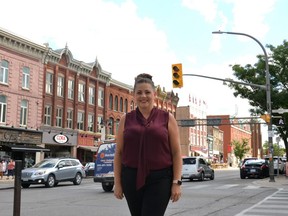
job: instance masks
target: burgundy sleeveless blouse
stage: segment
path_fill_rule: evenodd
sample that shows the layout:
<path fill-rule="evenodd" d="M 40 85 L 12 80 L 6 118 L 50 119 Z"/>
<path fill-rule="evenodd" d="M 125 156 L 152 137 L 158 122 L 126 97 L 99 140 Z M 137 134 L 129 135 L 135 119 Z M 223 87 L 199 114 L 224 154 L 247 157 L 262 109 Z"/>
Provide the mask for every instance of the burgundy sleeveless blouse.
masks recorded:
<path fill-rule="evenodd" d="M 137 189 L 141 188 L 145 184 L 145 180 L 151 170 L 157 170 L 167 168 L 172 166 L 172 158 L 168 135 L 168 129 L 169 113 L 165 111 L 153 108 L 148 119 L 145 119 L 137 107 L 136 109 L 126 114 L 125 124 L 124 129 L 124 141 L 122 161 L 123 165 L 129 167 L 133 168 L 137 168 L 137 181 L 136 185 Z"/>

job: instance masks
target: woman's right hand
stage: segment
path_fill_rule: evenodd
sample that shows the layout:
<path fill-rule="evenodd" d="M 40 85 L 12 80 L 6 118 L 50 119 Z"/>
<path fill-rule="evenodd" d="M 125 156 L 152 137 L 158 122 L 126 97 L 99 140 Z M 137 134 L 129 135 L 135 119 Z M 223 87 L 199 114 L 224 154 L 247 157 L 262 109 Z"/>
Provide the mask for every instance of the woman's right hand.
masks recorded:
<path fill-rule="evenodd" d="M 122 187 L 120 184 L 118 185 L 115 184 L 114 191 L 114 196 L 118 199 L 123 199 L 124 196 L 123 192 Z"/>

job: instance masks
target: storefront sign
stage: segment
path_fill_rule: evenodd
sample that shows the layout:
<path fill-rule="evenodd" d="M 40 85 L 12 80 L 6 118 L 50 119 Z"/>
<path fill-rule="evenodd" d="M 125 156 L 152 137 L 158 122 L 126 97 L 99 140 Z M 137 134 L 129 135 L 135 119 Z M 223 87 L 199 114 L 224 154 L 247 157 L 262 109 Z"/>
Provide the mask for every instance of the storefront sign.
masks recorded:
<path fill-rule="evenodd" d="M 58 134 L 53 137 L 54 141 L 60 144 L 62 144 L 67 143 L 69 139 L 68 138 L 66 135 L 60 134 Z"/>

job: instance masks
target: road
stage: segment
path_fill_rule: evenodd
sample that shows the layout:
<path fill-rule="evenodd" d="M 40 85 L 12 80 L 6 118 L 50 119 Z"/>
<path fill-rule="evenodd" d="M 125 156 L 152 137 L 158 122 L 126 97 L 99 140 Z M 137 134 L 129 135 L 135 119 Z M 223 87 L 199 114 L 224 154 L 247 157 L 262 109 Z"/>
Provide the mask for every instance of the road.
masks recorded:
<path fill-rule="evenodd" d="M 240 179 L 239 174 L 239 170 L 216 170 L 215 180 L 195 181 L 184 181 L 182 188 L 182 196 L 181 200 L 175 203 L 170 203 L 165 215 L 170 216 L 218 216 L 246 215 L 258 208 L 260 212 L 265 203 L 270 204 L 270 208 L 265 210 L 275 211 L 280 207 L 274 204 L 278 201 L 272 197 L 282 192 L 275 188 L 263 187 L 252 184 L 256 179 Z M 34 185 L 27 189 L 21 189 L 21 216 L 74 216 L 78 215 L 93 216 L 108 216 L 113 215 L 122 216 L 126 216 L 130 215 L 125 200 L 119 200 L 115 199 L 112 192 L 108 193 L 103 191 L 100 183 L 94 183 L 91 177 L 83 180 L 82 185 L 76 186 L 69 182 L 61 183 L 56 187 L 52 188 L 46 188 L 40 185 Z M 13 205 L 14 189 L 0 190 L 0 216 L 13 216 Z M 288 201 L 288 193 L 284 193 L 287 199 Z"/>

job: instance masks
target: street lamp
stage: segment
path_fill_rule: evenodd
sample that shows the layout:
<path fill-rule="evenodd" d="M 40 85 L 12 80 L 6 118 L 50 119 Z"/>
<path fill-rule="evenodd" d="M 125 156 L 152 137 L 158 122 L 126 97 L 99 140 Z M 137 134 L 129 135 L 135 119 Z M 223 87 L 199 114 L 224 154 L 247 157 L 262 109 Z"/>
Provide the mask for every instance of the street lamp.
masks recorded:
<path fill-rule="evenodd" d="M 214 34 L 229 34 L 240 35 L 248 37 L 252 39 L 258 43 L 262 49 L 264 53 L 265 58 L 266 74 L 266 94 L 267 108 L 267 112 L 270 116 L 270 118 L 272 114 L 271 103 L 271 95 L 270 76 L 269 69 L 268 58 L 267 53 L 264 47 L 260 42 L 260 41 L 255 38 L 252 36 L 244 33 L 232 32 L 215 31 L 211 33 Z M 269 162 L 270 160 L 269 166 L 269 170 L 270 182 L 275 182 L 274 175 L 274 168 L 272 155 L 273 151 L 273 135 L 272 126 L 272 122 L 271 119 L 268 123 L 267 121 L 268 129 L 268 135 L 269 155 Z"/>

